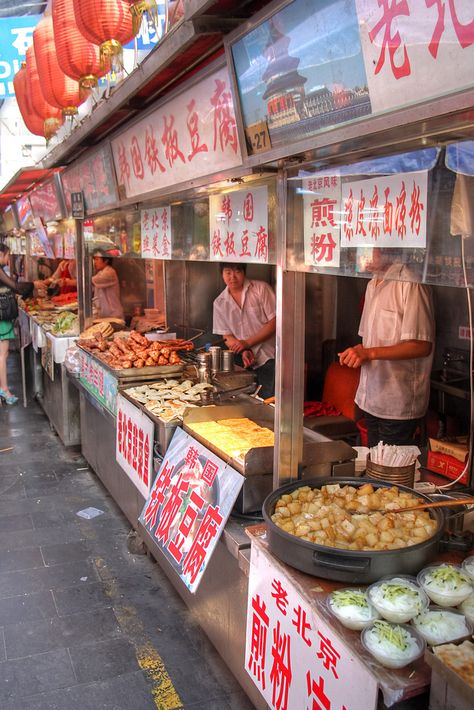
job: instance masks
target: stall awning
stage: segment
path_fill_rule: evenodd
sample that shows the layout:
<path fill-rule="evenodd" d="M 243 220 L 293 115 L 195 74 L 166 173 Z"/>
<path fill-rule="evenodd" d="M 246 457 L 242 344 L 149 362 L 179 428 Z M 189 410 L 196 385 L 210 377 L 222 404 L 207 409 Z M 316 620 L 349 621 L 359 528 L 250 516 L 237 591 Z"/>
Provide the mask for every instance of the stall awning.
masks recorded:
<path fill-rule="evenodd" d="M 7 206 L 41 182 L 42 182 L 57 172 L 61 172 L 62 168 L 53 168 L 41 169 L 33 166 L 29 167 L 21 168 L 10 180 L 0 192 L 0 211 L 4 210 Z"/>
<path fill-rule="evenodd" d="M 464 141 L 447 145 L 445 162 L 447 167 L 454 172 L 469 176 L 474 176 L 474 141 Z"/>

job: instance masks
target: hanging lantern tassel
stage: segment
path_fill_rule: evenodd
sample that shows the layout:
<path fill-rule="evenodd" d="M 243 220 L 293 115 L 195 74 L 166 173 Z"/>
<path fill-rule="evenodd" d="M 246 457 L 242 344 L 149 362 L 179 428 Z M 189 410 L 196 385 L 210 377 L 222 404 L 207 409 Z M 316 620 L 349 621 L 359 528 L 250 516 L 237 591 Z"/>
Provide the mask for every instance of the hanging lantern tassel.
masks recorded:
<path fill-rule="evenodd" d="M 100 45 L 100 60 L 101 68 L 110 67 L 115 71 L 119 71 L 123 69 L 123 49 L 121 43 L 116 40 L 112 39 L 104 42 Z"/>
<path fill-rule="evenodd" d="M 58 118 L 50 117 L 44 120 L 44 136 L 48 144 L 50 139 L 56 134 L 61 124 Z"/>
<path fill-rule="evenodd" d="M 156 0 L 138 0 L 131 5 L 130 9 L 132 16 L 133 29 L 135 36 L 139 32 L 142 22 L 144 13 L 147 12 L 149 17 L 152 22 L 156 32 L 158 35 L 159 27 L 159 21 L 158 8 Z"/>

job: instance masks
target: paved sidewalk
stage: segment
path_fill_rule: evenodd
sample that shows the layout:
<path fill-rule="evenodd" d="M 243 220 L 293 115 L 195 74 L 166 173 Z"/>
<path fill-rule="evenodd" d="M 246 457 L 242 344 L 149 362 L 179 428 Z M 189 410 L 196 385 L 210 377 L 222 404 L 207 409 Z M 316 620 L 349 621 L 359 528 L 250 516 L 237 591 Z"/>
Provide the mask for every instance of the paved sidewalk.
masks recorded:
<path fill-rule="evenodd" d="M 0 710 L 175 710 L 250 710 L 254 708 L 157 565 L 146 556 L 131 555 L 127 548 L 127 535 L 131 527 L 80 454 L 65 450 L 36 401 L 24 409 L 21 404 L 0 407 L 0 449 L 14 447 L 0 454 Z M 104 512 L 92 520 L 81 519 L 76 513 L 90 505 Z M 17 354 L 10 354 L 13 388 L 19 394 L 21 382 L 15 382 Z"/>

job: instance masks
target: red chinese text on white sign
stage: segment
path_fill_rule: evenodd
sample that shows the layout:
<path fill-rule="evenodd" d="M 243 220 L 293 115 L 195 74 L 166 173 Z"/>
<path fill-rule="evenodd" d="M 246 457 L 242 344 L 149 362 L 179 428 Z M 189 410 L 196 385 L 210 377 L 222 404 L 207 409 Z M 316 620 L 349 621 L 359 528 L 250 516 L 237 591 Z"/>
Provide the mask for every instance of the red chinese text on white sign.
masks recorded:
<path fill-rule="evenodd" d="M 305 264 L 320 267 L 338 267 L 340 262 L 340 221 L 341 187 L 339 175 L 321 175 L 303 180 L 304 220 L 304 236 Z"/>
<path fill-rule="evenodd" d="M 247 621 L 245 662 L 246 670 L 270 707 L 275 710 L 292 710 L 299 708 L 306 710 L 374 710 L 377 698 L 377 682 L 328 625 L 301 596 L 290 579 L 271 561 L 270 557 L 253 544 L 251 556 Z"/>
<path fill-rule="evenodd" d="M 472 68 L 474 64 L 474 3 L 470 0 L 356 0 L 361 40 L 372 108 L 376 112 L 437 96 L 472 85 Z"/>
<path fill-rule="evenodd" d="M 171 206 L 161 206 L 163 207 L 146 209 L 141 211 L 141 258 L 164 259 L 171 259 L 172 253 L 171 218 Z"/>
<path fill-rule="evenodd" d="M 427 190 L 428 179 L 426 170 L 346 183 L 342 185 L 342 214 L 341 247 L 356 247 L 363 246 L 393 248 L 424 248 L 426 244 Z"/>
<path fill-rule="evenodd" d="M 104 369 L 91 358 L 84 353 L 80 352 L 80 378 L 84 381 L 91 387 L 96 390 L 101 397 L 104 398 Z"/>
<path fill-rule="evenodd" d="M 268 223 L 268 190 L 266 186 L 235 191 L 218 195 L 214 195 L 209 198 L 210 206 L 210 255 L 212 260 L 234 262 L 245 262 L 268 263 L 271 246 L 269 242 Z"/>
<path fill-rule="evenodd" d="M 147 416 L 119 394 L 117 400 L 116 439 L 116 460 L 145 498 L 147 497 L 151 488 L 153 457 L 154 424 Z"/>
<path fill-rule="evenodd" d="M 228 73 L 226 69 L 221 69 L 170 101 L 123 133 L 111 143 L 119 185 L 123 185 L 127 197 L 134 196 L 240 165 L 242 161 Z"/>

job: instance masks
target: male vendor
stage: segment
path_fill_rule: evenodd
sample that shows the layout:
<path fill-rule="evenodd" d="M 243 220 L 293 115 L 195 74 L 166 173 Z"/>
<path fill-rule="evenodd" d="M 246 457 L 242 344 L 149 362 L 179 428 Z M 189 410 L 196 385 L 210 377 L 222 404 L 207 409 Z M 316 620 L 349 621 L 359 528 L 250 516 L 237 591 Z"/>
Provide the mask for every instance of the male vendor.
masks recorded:
<path fill-rule="evenodd" d="M 266 282 L 246 279 L 246 264 L 223 262 L 220 266 L 226 289 L 215 299 L 213 309 L 213 333 L 222 335 L 229 350 L 241 356 L 244 367 L 254 369 L 260 389 L 259 394 L 262 398 L 273 397 L 275 384 L 275 345 L 276 307 L 274 291 Z"/>

